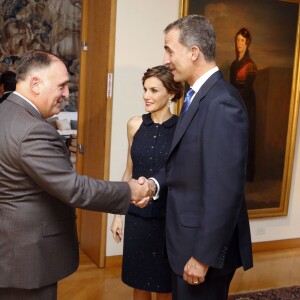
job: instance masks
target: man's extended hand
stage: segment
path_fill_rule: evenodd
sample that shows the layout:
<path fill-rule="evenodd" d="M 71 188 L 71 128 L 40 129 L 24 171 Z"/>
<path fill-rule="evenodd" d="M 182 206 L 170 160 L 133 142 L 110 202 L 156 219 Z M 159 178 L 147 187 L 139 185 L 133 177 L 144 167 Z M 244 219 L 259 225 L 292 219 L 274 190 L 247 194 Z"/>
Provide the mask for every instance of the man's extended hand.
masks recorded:
<path fill-rule="evenodd" d="M 149 182 L 146 178 L 142 177 L 141 177 L 137 180 L 132 179 L 127 183 L 129 183 L 131 190 L 131 203 L 141 208 L 147 206 L 149 202 L 153 195 L 153 191 Z"/>

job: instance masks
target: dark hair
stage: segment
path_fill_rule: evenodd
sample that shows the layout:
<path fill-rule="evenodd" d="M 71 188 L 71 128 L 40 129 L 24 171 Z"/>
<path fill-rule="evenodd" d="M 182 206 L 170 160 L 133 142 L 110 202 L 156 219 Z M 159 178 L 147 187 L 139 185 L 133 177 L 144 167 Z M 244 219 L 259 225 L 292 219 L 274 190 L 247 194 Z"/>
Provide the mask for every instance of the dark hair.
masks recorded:
<path fill-rule="evenodd" d="M 179 38 L 179 42 L 183 45 L 189 48 L 193 46 L 197 46 L 203 54 L 206 61 L 210 62 L 215 60 L 216 52 L 216 36 L 215 31 L 212 25 L 208 19 L 203 16 L 199 15 L 189 15 L 175 21 L 167 26 L 164 31 L 165 34 L 174 29 L 180 30 Z"/>
<path fill-rule="evenodd" d="M 12 71 L 6 71 L 2 73 L 0 79 L 0 84 L 3 84 L 3 88 L 5 92 L 10 91 L 15 91 L 16 85 L 16 73 Z"/>
<path fill-rule="evenodd" d="M 235 34 L 235 47 L 236 57 L 240 56 L 239 55 L 238 53 L 236 39 L 237 41 L 237 36 L 240 35 L 244 38 L 246 39 L 246 43 L 247 47 L 245 52 L 244 57 L 248 57 L 250 56 L 249 51 L 249 47 L 252 41 L 252 36 L 249 30 L 243 27 Z"/>
<path fill-rule="evenodd" d="M 34 70 L 38 70 L 46 68 L 50 66 L 52 62 L 59 60 L 63 62 L 62 59 L 55 55 L 49 52 L 41 50 L 31 50 L 24 54 L 19 63 L 16 72 L 16 78 L 17 82 L 20 81 L 25 80 L 27 75 L 32 71 Z"/>
<path fill-rule="evenodd" d="M 176 82 L 174 79 L 172 72 L 167 66 L 162 65 L 151 68 L 148 68 L 146 72 L 144 74 L 142 78 L 142 82 L 144 86 L 145 80 L 151 77 L 155 77 L 159 79 L 162 83 L 169 93 L 173 93 L 174 97 L 170 101 L 175 102 L 181 98 L 183 94 L 183 86 L 181 82 Z"/>

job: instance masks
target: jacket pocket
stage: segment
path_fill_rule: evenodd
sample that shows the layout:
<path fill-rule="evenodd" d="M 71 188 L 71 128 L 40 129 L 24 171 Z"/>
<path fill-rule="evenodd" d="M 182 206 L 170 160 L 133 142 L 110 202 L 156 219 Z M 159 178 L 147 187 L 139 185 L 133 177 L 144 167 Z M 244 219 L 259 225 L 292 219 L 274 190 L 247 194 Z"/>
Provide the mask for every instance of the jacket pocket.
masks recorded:
<path fill-rule="evenodd" d="M 200 214 L 192 213 L 184 213 L 180 214 L 180 220 L 181 224 L 185 227 L 197 228 L 201 227 L 201 218 Z"/>

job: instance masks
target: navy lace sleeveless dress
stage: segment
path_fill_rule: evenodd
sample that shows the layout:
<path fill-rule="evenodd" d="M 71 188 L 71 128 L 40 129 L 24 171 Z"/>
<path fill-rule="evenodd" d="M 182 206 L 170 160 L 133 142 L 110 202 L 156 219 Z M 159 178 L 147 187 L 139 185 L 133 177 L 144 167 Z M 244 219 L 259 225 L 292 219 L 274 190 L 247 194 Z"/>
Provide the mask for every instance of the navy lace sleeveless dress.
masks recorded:
<path fill-rule="evenodd" d="M 154 292 L 166 293 L 171 292 L 171 270 L 167 259 L 165 245 L 165 227 L 166 195 L 152 202 L 146 208 L 139 208 L 131 204 L 128 213 L 125 217 L 124 243 L 123 256 L 122 279 L 124 283 L 134 288 Z M 137 179 L 138 177 L 143 176 L 147 178 L 152 176 L 165 165 L 178 117 L 174 115 L 162 124 L 157 124 L 152 121 L 151 114 L 143 114 L 143 122 L 133 138 L 133 142 L 131 148 L 131 156 L 133 163 L 133 178 Z"/>

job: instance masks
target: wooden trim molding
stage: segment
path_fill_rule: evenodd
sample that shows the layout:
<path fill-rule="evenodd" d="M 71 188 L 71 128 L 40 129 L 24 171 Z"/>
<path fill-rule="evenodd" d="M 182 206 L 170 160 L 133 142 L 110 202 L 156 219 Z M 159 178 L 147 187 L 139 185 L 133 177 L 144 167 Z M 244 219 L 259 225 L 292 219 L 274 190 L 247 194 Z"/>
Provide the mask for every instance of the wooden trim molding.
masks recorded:
<path fill-rule="evenodd" d="M 105 265 L 105 267 L 110 268 L 117 267 L 121 267 L 122 265 L 122 255 L 118 255 L 116 256 L 106 256 Z"/>
<path fill-rule="evenodd" d="M 256 253 L 269 251 L 286 250 L 284 249 L 300 248 L 300 238 L 295 238 L 297 239 L 278 240 L 274 241 L 261 242 L 253 243 L 252 246 L 253 252 Z M 106 257 L 105 266 L 109 268 L 120 267 L 122 266 L 122 255 L 117 255 L 119 256 L 108 256 Z"/>
<path fill-rule="evenodd" d="M 273 241 L 261 242 L 254 243 L 252 244 L 252 248 L 254 253 L 268 251 L 272 251 L 289 249 L 296 248 L 300 248 L 300 238 L 294 238 L 296 239 L 277 240 Z"/>

